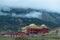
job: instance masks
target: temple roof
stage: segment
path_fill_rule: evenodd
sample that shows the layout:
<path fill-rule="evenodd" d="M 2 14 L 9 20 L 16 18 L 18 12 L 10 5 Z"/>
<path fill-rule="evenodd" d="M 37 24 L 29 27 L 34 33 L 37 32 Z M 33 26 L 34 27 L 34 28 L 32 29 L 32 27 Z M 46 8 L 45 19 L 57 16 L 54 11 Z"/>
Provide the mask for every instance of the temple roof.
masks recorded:
<path fill-rule="evenodd" d="M 21 28 L 24 29 L 35 28 L 41 29 L 44 28 L 49 28 L 44 24 L 42 24 L 39 28 L 38 26 L 34 24 L 31 24 L 29 25 Z"/>
<path fill-rule="evenodd" d="M 30 24 L 29 27 L 32 28 L 38 28 L 38 26 L 34 24 Z"/>
<path fill-rule="evenodd" d="M 49 28 L 44 24 L 43 24 L 39 27 L 42 28 Z"/>
<path fill-rule="evenodd" d="M 36 26 L 38 25 L 32 24 L 28 25 L 31 26 Z"/>

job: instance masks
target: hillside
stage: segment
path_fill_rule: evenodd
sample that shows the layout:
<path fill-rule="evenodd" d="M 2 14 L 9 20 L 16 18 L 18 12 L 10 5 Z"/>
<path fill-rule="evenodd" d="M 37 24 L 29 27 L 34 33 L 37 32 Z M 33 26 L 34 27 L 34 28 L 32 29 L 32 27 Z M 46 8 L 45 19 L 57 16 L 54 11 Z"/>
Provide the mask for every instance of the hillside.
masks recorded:
<path fill-rule="evenodd" d="M 0 16 L 0 30 L 2 31 L 7 30 L 5 31 L 9 30 L 14 31 L 18 31 L 19 26 L 20 28 L 28 25 L 32 23 L 34 23 L 40 26 L 42 24 L 46 24 L 49 28 L 49 29 L 53 28 L 52 29 L 60 25 L 53 23 L 45 21 L 35 18 L 24 18 L 16 17 L 4 16 Z"/>
<path fill-rule="evenodd" d="M 45 24 L 50 28 L 48 29 L 52 29 L 57 27 L 60 26 L 60 14 L 55 12 L 51 12 L 44 10 L 37 9 L 27 8 L 9 8 L 5 7 L 7 8 L 3 8 L 1 9 L 0 7 L 0 31 L 18 31 L 19 26 L 20 28 L 28 25 L 32 23 L 34 23 L 38 25 Z"/>

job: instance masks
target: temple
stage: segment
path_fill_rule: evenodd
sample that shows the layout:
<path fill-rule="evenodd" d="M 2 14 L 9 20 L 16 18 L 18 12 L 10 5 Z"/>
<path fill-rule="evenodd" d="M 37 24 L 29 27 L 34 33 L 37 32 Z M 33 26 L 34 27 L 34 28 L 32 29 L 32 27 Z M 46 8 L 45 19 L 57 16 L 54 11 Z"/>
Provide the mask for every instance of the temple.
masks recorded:
<path fill-rule="evenodd" d="M 41 34 L 45 34 L 49 32 L 48 27 L 44 24 L 43 24 L 39 26 L 38 26 L 34 24 L 31 24 L 27 26 L 20 28 L 23 30 L 21 31 L 29 35 Z"/>

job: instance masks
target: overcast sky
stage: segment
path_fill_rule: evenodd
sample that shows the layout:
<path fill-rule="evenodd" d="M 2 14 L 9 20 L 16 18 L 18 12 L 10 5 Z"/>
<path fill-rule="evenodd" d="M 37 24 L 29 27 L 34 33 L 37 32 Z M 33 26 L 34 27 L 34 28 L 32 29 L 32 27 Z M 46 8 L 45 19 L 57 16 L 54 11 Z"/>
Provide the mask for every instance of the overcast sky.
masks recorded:
<path fill-rule="evenodd" d="M 60 12 L 60 0 L 0 0 L 0 5 L 5 5 L 13 7 L 27 7 L 34 8 L 43 9 L 41 8 L 49 10 L 54 11 Z"/>

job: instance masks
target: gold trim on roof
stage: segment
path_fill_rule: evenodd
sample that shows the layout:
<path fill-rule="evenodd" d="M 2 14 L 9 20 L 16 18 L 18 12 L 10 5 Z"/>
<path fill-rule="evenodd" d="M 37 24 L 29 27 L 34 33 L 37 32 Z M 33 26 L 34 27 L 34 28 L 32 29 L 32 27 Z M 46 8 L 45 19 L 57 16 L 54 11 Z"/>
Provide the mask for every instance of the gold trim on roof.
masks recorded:
<path fill-rule="evenodd" d="M 28 25 L 31 26 L 36 26 L 38 25 L 32 24 Z"/>
<path fill-rule="evenodd" d="M 43 23 L 40 27 L 40 29 L 45 28 L 49 28 L 44 24 Z"/>
<path fill-rule="evenodd" d="M 38 26 L 34 24 L 30 24 L 29 27 L 30 28 L 40 28 Z"/>

